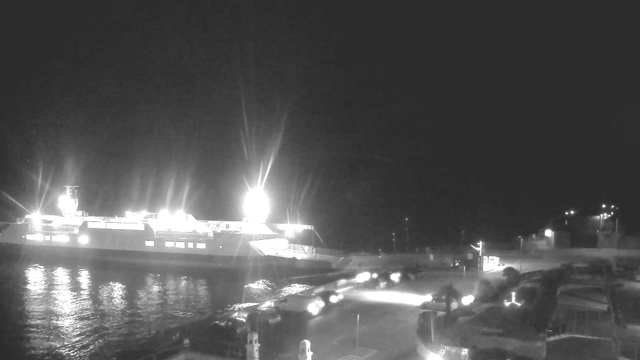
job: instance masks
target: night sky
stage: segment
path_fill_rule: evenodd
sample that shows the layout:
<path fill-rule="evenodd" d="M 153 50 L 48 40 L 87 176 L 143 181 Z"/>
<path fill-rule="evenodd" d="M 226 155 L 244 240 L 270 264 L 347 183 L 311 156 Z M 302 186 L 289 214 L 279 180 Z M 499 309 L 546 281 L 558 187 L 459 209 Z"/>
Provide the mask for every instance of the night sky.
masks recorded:
<path fill-rule="evenodd" d="M 272 221 L 298 221 L 315 224 L 328 246 L 354 249 L 389 248 L 392 231 L 404 237 L 403 218 L 409 216 L 412 246 L 458 245 L 462 228 L 468 240 L 481 238 L 497 242 L 535 231 L 570 208 L 592 214 L 602 202 L 618 204 L 628 229 L 638 228 L 640 196 L 640 30 L 631 8 L 521 7 L 412 7 L 398 3 L 377 7 L 366 1 L 346 7 L 347 2 L 243 1 L 30 2 L 2 1 L 1 177 L 3 222 L 26 214 L 8 196 L 34 211 L 44 195 L 43 210 L 55 212 L 55 200 L 65 185 L 80 185 L 81 208 L 94 214 L 123 215 L 125 210 L 185 209 L 200 219 L 240 220 L 243 194 L 272 163 L 264 186 L 272 201 Z"/>

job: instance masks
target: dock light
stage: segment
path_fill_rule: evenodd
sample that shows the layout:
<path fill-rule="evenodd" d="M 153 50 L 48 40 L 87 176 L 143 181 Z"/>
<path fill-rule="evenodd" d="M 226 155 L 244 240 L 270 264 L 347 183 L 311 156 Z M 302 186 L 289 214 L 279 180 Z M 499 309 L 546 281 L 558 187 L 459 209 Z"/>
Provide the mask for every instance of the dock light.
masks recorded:
<path fill-rule="evenodd" d="M 553 231 L 550 229 L 546 229 L 544 233 L 545 236 L 548 237 L 552 237 L 553 235 Z"/>
<path fill-rule="evenodd" d="M 365 272 L 358 274 L 355 279 L 356 282 L 359 283 L 363 283 L 370 280 L 371 278 L 371 273 L 369 272 Z"/>
<path fill-rule="evenodd" d="M 467 306 L 471 304 L 475 299 L 476 298 L 472 295 L 468 295 L 463 297 L 462 297 L 461 301 L 462 305 Z"/>
<path fill-rule="evenodd" d="M 255 189 L 250 189 L 245 198 L 243 206 L 243 210 L 246 218 L 252 222 L 264 223 L 267 218 L 269 214 L 270 209 L 269 200 L 265 192 L 260 188 L 253 188 Z"/>

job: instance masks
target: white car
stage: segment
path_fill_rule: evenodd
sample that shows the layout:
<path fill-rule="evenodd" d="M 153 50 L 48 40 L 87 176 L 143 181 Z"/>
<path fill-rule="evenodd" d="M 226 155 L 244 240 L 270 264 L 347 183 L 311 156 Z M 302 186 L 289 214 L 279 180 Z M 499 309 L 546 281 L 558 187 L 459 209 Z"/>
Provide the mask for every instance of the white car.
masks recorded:
<path fill-rule="evenodd" d="M 315 295 L 293 294 L 275 302 L 274 307 L 278 308 L 283 311 L 302 312 L 306 312 L 313 316 L 318 315 L 325 306 L 325 303 L 320 296 Z"/>

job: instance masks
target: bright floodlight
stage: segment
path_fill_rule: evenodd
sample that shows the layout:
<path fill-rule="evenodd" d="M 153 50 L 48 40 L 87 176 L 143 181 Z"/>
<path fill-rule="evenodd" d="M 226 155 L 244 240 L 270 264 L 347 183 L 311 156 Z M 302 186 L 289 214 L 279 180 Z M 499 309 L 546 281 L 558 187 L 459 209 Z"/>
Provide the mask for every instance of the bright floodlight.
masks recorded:
<path fill-rule="evenodd" d="M 256 188 L 250 190 L 245 197 L 243 209 L 245 216 L 249 221 L 262 223 L 265 222 L 270 210 L 269 200 L 265 192 L 262 189 Z"/>
<path fill-rule="evenodd" d="M 550 229 L 546 229 L 544 233 L 544 234 L 546 237 L 550 237 L 553 236 L 553 231 Z"/>

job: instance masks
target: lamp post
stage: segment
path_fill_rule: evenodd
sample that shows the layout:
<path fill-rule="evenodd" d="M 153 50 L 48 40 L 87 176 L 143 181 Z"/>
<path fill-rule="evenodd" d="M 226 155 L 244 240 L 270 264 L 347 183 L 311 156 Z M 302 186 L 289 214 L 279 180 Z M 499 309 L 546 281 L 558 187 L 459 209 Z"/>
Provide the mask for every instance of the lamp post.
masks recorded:
<path fill-rule="evenodd" d="M 522 272 L 523 253 L 523 237 L 521 236 L 519 236 L 520 242 L 520 272 Z"/>
<path fill-rule="evenodd" d="M 392 234 L 393 250 L 393 252 L 396 253 L 396 234 L 394 231 Z"/>
<path fill-rule="evenodd" d="M 405 251 L 408 252 L 409 244 L 410 240 L 409 233 L 409 219 L 407 216 L 405 219 L 405 223 L 406 241 L 406 247 Z"/>
<path fill-rule="evenodd" d="M 566 225 L 567 227 L 569 218 L 576 214 L 574 210 L 569 210 L 565 212 L 565 217 L 566 215 L 565 222 L 565 227 Z"/>

